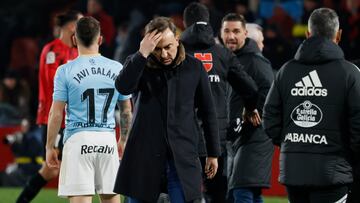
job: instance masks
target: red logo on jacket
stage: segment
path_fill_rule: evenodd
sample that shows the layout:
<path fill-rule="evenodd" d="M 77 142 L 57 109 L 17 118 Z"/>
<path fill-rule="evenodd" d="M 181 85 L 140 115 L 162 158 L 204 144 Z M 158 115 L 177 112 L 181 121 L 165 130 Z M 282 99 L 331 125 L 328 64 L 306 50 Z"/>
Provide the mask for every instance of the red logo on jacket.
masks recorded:
<path fill-rule="evenodd" d="M 207 72 L 208 72 L 212 69 L 213 65 L 213 62 L 212 53 L 194 53 L 194 57 L 202 61 L 204 67 Z"/>

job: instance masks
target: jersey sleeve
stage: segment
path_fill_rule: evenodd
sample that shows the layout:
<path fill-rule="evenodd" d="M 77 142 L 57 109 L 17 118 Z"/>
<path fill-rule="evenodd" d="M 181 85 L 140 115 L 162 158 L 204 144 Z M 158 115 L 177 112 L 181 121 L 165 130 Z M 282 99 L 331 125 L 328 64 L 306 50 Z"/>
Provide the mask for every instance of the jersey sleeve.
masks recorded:
<path fill-rule="evenodd" d="M 66 102 L 68 101 L 67 92 L 66 78 L 65 71 L 65 67 L 61 66 L 57 69 L 54 80 L 54 88 L 53 97 L 53 101 L 62 101 Z"/>
<path fill-rule="evenodd" d="M 119 92 L 118 100 L 121 101 L 126 100 L 131 98 L 131 95 L 123 95 L 120 93 Z"/>

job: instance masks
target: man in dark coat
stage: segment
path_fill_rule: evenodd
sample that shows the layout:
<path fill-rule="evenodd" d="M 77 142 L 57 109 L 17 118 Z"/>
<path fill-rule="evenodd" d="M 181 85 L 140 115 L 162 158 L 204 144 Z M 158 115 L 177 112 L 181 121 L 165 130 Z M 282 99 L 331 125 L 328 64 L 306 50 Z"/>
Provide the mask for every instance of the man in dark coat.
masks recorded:
<path fill-rule="evenodd" d="M 294 58 L 286 63 L 279 71 L 267 97 L 264 108 L 263 121 L 266 132 L 272 139 L 274 143 L 281 146 L 280 159 L 280 182 L 287 187 L 289 202 L 294 203 L 321 202 L 346 202 L 348 186 L 353 180 L 350 158 L 354 156 L 355 162 L 359 162 L 360 142 L 360 70 L 353 64 L 345 60 L 343 52 L 338 45 L 341 35 L 338 16 L 334 10 L 327 8 L 320 8 L 313 11 L 308 21 L 307 39 L 300 45 Z"/>
<path fill-rule="evenodd" d="M 356 203 L 360 202 L 360 162 L 356 162 L 354 163 L 353 164 L 353 182 L 351 186 L 347 201 L 347 203 Z M 357 67 L 358 69 L 360 66 L 360 59 L 359 59 L 352 61 Z"/>
<path fill-rule="evenodd" d="M 116 87 L 120 93 L 133 94 L 134 102 L 134 114 L 132 126 L 118 174 L 114 191 L 130 197 L 131 202 L 156 202 L 161 190 L 162 182 L 167 182 L 170 202 L 190 202 L 201 198 L 201 184 L 202 180 L 201 167 L 198 154 L 198 145 L 199 135 L 196 120 L 195 107 L 201 116 L 204 127 L 208 156 L 205 171 L 208 178 L 213 178 L 217 170 L 217 158 L 220 154 L 220 149 L 216 113 L 206 72 L 201 62 L 193 57 L 187 54 L 176 36 L 176 28 L 169 18 L 159 17 L 149 22 L 145 28 L 145 36 L 142 41 L 138 52 L 128 57 L 116 81 Z"/>
<path fill-rule="evenodd" d="M 232 92 L 230 103 L 230 115 L 231 123 L 229 127 L 228 133 L 234 135 L 228 137 L 234 137 L 233 144 L 229 147 L 228 162 L 228 182 L 228 188 L 235 202 L 239 203 L 242 202 L 263 202 L 261 194 L 261 189 L 270 187 L 270 181 L 272 157 L 274 148 L 270 140 L 261 125 L 255 127 L 248 122 L 241 121 L 244 104 L 244 98 L 236 92 Z M 222 41 L 227 48 L 233 51 L 247 72 L 255 81 L 258 87 L 258 98 L 256 103 L 256 107 L 260 112 L 260 116 L 265 100 L 266 96 L 273 80 L 273 73 L 270 63 L 266 58 L 262 56 L 261 52 L 255 41 L 247 37 L 246 24 L 244 17 L 235 13 L 231 13 L 222 18 L 221 37 Z"/>
<path fill-rule="evenodd" d="M 182 34 L 180 39 L 185 48 L 186 52 L 194 56 L 202 61 L 210 82 L 212 93 L 216 108 L 222 154 L 218 159 L 219 165 L 218 172 L 213 179 L 205 180 L 205 190 L 207 202 L 226 202 L 227 185 L 226 166 L 226 131 L 229 122 L 228 115 L 228 101 L 230 92 L 229 83 L 233 89 L 246 98 L 246 107 L 247 111 L 253 111 L 256 105 L 257 93 L 257 88 L 255 83 L 251 77 L 247 74 L 233 53 L 221 45 L 215 43 L 213 35 L 213 31 L 209 23 L 209 10 L 202 4 L 194 2 L 188 5 L 184 11 L 184 25 L 186 28 Z M 204 165 L 206 156 L 202 146 L 199 146 L 201 161 Z"/>

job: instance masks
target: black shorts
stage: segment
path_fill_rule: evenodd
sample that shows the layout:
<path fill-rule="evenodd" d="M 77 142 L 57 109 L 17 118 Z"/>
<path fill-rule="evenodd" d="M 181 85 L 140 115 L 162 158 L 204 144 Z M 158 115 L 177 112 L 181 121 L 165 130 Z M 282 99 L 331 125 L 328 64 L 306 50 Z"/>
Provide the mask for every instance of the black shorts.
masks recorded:
<path fill-rule="evenodd" d="M 46 150 L 47 134 L 47 125 L 40 125 L 42 135 L 43 145 L 44 154 L 43 155 L 44 161 L 46 158 Z M 62 127 L 59 132 L 60 136 L 60 138 L 58 142 L 57 144 L 56 142 L 57 147 L 59 150 L 59 155 L 58 157 L 60 161 L 62 157 L 63 143 L 63 138 L 64 134 L 63 133 L 64 129 Z"/>
<path fill-rule="evenodd" d="M 350 188 L 346 185 L 335 185 L 337 186 L 317 187 L 305 187 L 287 186 L 288 198 L 290 203 L 341 203 L 345 203 L 347 198 L 346 197 L 347 194 Z"/>

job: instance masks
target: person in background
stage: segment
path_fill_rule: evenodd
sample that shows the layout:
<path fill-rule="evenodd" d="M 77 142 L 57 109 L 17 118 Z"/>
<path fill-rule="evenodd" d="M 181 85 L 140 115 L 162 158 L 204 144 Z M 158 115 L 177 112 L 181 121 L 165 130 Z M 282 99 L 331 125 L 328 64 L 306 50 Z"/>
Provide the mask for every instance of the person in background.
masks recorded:
<path fill-rule="evenodd" d="M 233 198 L 235 203 L 259 203 L 263 202 L 261 194 L 263 188 L 270 188 L 270 181 L 272 157 L 274 148 L 270 140 L 266 134 L 262 125 L 255 126 L 243 119 L 244 98 L 236 92 L 232 92 L 230 103 L 230 125 L 228 131 L 229 137 L 234 137 L 231 143 L 231 147 L 228 147 L 228 169 L 229 173 L 228 182 L 229 195 Z M 256 106 L 261 116 L 264 103 L 274 77 L 270 62 L 262 55 L 257 43 L 253 40 L 247 37 L 246 22 L 243 16 L 233 13 L 229 13 L 222 19 L 221 38 L 225 46 L 230 50 L 234 52 L 241 64 L 243 64 L 246 71 L 255 81 L 258 88 L 258 92 L 259 96 L 256 102 Z"/>
<path fill-rule="evenodd" d="M 215 43 L 212 27 L 209 24 L 209 12 L 206 6 L 199 3 L 193 2 L 188 5 L 183 12 L 185 29 L 180 38 L 180 40 L 183 44 L 187 53 L 202 61 L 205 70 L 206 70 L 211 87 L 212 95 L 216 108 L 222 154 L 218 159 L 219 165 L 218 172 L 213 179 L 205 179 L 205 193 L 207 202 L 226 202 L 227 185 L 226 166 L 227 155 L 226 154 L 226 133 L 229 122 L 228 117 L 228 100 L 230 93 L 230 88 L 247 98 L 246 110 L 250 112 L 254 110 L 257 97 L 257 87 L 254 81 L 247 74 L 233 53 L 221 45 Z M 203 165 L 205 165 L 206 155 L 205 144 L 199 147 L 199 154 Z M 202 139 L 203 133 L 202 128 L 200 128 L 200 136 Z"/>
<path fill-rule="evenodd" d="M 115 45 L 116 29 L 113 18 L 108 14 L 106 12 L 103 7 L 103 0 L 88 0 L 87 3 L 87 12 L 86 16 L 91 16 L 98 20 L 100 23 L 102 35 L 104 39 L 103 43 L 100 47 L 100 53 L 105 56 L 111 58 L 109 57 L 113 57 L 115 48 L 114 43 Z"/>
<path fill-rule="evenodd" d="M 264 38 L 263 34 L 262 30 L 263 30 L 261 26 L 257 24 L 253 23 L 246 23 L 247 37 L 248 38 L 253 39 L 257 44 L 257 45 L 261 52 L 263 52 L 262 51 L 264 47 L 264 42 L 263 44 Z"/>
<path fill-rule="evenodd" d="M 10 69 L 6 72 L 4 77 L 0 83 L 0 103 L 3 105 L 9 105 L 10 108 L 12 108 L 17 111 L 19 116 L 23 118 L 27 118 L 31 115 L 29 115 L 30 92 L 29 86 L 26 80 L 20 78 L 18 71 L 11 69 Z M 8 115 L 3 115 L 6 116 Z"/>
<path fill-rule="evenodd" d="M 15 159 L 14 163 L 8 165 L 0 182 L 1 186 L 10 187 L 23 187 L 27 182 L 29 177 L 38 172 L 42 165 L 43 161 L 43 148 L 42 139 L 40 129 L 36 126 L 31 126 L 29 119 L 22 119 L 20 124 L 20 129 L 14 133 L 6 135 L 2 141 L 6 144 L 10 146 Z"/>
<path fill-rule="evenodd" d="M 347 200 L 346 202 L 349 203 L 355 203 L 360 202 L 360 165 L 358 161 L 355 161 L 352 166 L 353 174 L 353 182 L 351 185 Z M 360 66 L 360 59 L 359 59 L 351 61 L 357 66 L 358 70 Z"/>
<path fill-rule="evenodd" d="M 75 59 L 78 55 L 77 50 L 73 43 L 72 38 L 74 34 L 77 20 L 81 18 L 82 14 L 77 11 L 69 10 L 57 16 L 57 24 L 60 28 L 60 33 L 59 38 L 57 38 L 45 45 L 41 53 L 39 65 L 39 102 L 36 122 L 42 130 L 43 140 L 45 146 L 48 118 L 48 113 L 49 113 L 52 101 L 53 87 L 54 76 L 59 66 L 66 63 L 71 60 Z M 41 188 L 45 186 L 47 182 L 58 176 L 60 170 L 56 169 L 50 169 L 44 162 L 42 167 L 37 174 L 32 177 L 21 192 L 17 200 L 17 203 L 23 203 L 30 202 L 39 192 Z M 60 140 L 58 148 L 61 153 L 62 150 L 62 143 Z M 62 141 L 62 129 L 59 133 Z M 64 127 L 64 122 L 61 126 Z"/>
<path fill-rule="evenodd" d="M 280 146 L 280 169 L 279 181 L 287 187 L 289 202 L 294 203 L 327 202 L 346 202 L 349 186 L 353 181 L 351 159 L 354 159 L 355 166 L 359 163 L 360 145 L 360 71 L 355 65 L 344 59 L 344 53 L 338 45 L 341 38 L 341 32 L 338 15 L 334 10 L 327 8 L 319 8 L 312 12 L 308 21 L 307 39 L 300 45 L 293 59 L 284 64 L 277 74 L 265 102 L 263 114 L 263 122 L 266 132 L 275 145 Z"/>

